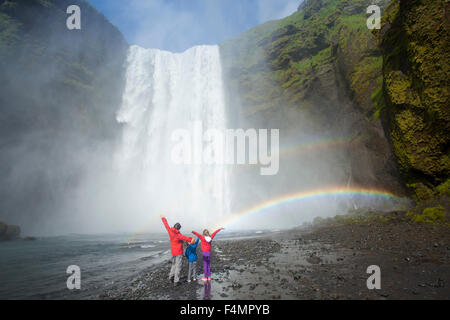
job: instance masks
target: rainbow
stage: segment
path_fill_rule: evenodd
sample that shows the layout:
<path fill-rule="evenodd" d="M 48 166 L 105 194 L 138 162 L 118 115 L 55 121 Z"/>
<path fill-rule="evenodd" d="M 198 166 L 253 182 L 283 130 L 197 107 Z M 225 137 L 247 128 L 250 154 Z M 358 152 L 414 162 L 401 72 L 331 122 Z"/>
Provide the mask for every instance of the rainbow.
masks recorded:
<path fill-rule="evenodd" d="M 314 153 L 318 153 L 335 149 L 342 148 L 353 148 L 357 147 L 361 139 L 357 137 L 337 137 L 330 139 L 324 139 L 309 141 L 290 143 L 280 146 L 279 153 L 280 158 L 289 157 L 297 157 L 303 154 L 307 153 L 309 154 Z M 235 171 L 246 169 L 251 165 L 245 164 L 247 165 L 233 165 L 232 168 Z"/>
<path fill-rule="evenodd" d="M 264 211 L 269 210 L 280 205 L 308 199 L 335 196 L 360 196 L 379 197 L 394 200 L 400 200 L 403 199 L 387 191 L 376 189 L 349 187 L 341 187 L 332 187 L 322 188 L 297 192 L 284 195 L 265 201 L 245 209 L 232 215 L 220 223 L 221 226 L 227 226 L 243 218 L 251 215 L 255 215 Z"/>
<path fill-rule="evenodd" d="M 312 152 L 325 150 L 333 148 L 342 147 L 350 147 L 358 143 L 359 139 L 355 138 L 347 137 L 339 137 L 331 139 L 324 139 L 296 144 L 284 146 L 280 148 L 280 155 L 294 154 L 298 153 L 307 152 Z"/>

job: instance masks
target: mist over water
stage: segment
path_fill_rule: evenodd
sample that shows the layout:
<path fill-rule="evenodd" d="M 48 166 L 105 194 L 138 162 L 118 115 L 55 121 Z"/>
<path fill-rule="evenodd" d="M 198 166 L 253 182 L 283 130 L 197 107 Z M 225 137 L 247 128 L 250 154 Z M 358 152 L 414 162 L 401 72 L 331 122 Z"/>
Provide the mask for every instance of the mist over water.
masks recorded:
<path fill-rule="evenodd" d="M 346 155 L 341 144 L 322 145 L 323 141 L 336 138 L 330 133 L 322 132 L 299 110 L 280 111 L 268 115 L 261 121 L 249 124 L 242 120 L 236 121 L 240 116 L 240 106 L 230 102 L 226 94 L 238 95 L 225 91 L 227 80 L 223 74 L 219 46 L 196 46 L 182 53 L 177 53 L 131 46 L 127 55 L 122 103 L 111 126 L 117 130 L 118 142 L 110 144 L 96 144 L 87 150 L 75 147 L 70 141 L 66 143 L 72 158 L 76 158 L 82 170 L 70 190 L 60 189 L 63 194 L 54 207 L 47 207 L 52 217 L 20 222 L 25 234 L 42 235 L 58 235 L 70 233 L 163 232 L 159 214 L 167 215 L 170 225 L 180 221 L 186 234 L 195 229 L 212 228 L 226 221 L 229 216 L 261 203 L 287 194 L 331 186 L 353 187 L 349 164 L 344 167 Z M 178 129 L 192 130 L 195 122 L 201 122 L 204 133 L 208 128 L 221 130 L 241 128 L 280 129 L 280 155 L 279 172 L 272 176 L 260 176 L 260 165 L 176 164 L 171 159 L 174 142 L 171 138 L 173 132 Z M 351 209 L 365 207 L 390 207 L 390 202 L 374 198 L 348 197 L 321 197 L 280 205 L 233 222 L 229 227 L 239 229 L 268 229 L 293 227 L 312 220 L 315 216 L 331 216 L 344 213 Z M 51 172 L 58 174 L 48 163 L 42 164 Z M 203 148 L 211 143 L 203 140 Z"/>
<path fill-rule="evenodd" d="M 339 163 L 346 163 L 342 145 L 324 148 L 302 148 L 303 144 L 319 143 L 332 137 L 319 132 L 300 111 L 288 117 L 297 125 L 287 125 L 287 121 L 276 117 L 267 119 L 265 129 L 280 128 L 280 170 L 275 176 L 260 176 L 260 165 L 237 165 L 193 163 L 187 164 L 175 164 L 172 158 L 174 144 L 172 133 L 180 128 L 193 132 L 195 123 L 201 122 L 204 132 L 208 129 L 223 130 L 248 125 L 230 119 L 230 113 L 239 113 L 239 106 L 228 103 L 225 94 L 225 78 L 222 73 L 220 51 L 218 46 L 198 46 L 181 53 L 131 46 L 128 51 L 122 104 L 116 114 L 116 120 L 121 126 L 121 136 L 114 150 L 108 150 L 87 156 L 91 161 L 90 169 L 83 177 L 75 195 L 68 200 L 63 211 L 71 213 L 62 229 L 85 233 L 108 232 L 157 232 L 163 230 L 159 215 L 167 215 L 170 225 L 180 221 L 183 233 L 219 225 L 231 215 L 257 204 L 286 194 L 332 186 L 353 187 L 348 167 L 340 167 Z M 343 197 L 335 196 L 316 198 L 277 206 L 234 222 L 230 227 L 237 229 L 268 229 L 293 227 L 312 220 L 315 216 L 330 216 L 363 206 L 372 207 L 387 204 L 375 198 L 354 197 L 350 195 Z M 203 139 L 203 148 L 211 143 Z"/>

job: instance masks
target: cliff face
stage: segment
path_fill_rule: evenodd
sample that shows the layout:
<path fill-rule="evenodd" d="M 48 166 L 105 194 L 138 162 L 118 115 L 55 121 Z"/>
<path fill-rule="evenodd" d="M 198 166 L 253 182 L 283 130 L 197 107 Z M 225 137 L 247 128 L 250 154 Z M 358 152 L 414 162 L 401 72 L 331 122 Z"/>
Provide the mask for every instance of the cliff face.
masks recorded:
<path fill-rule="evenodd" d="M 278 127 L 285 131 L 294 130 L 301 122 L 302 130 L 310 134 L 331 137 L 345 137 L 350 143 L 341 146 L 332 156 L 335 170 L 345 172 L 338 182 L 342 184 L 385 188 L 402 195 L 405 191 L 399 177 L 396 161 L 380 120 L 380 113 L 383 108 L 382 81 L 382 56 L 375 37 L 366 25 L 367 15 L 366 10 L 374 1 L 362 0 L 309 0 L 302 4 L 296 13 L 281 20 L 269 22 L 248 31 L 236 38 L 225 42 L 221 45 L 224 72 L 229 84 L 229 101 L 231 105 L 239 105 L 239 114 L 235 115 L 235 121 L 245 122 L 256 127 Z M 386 7 L 389 1 L 375 1 L 382 8 Z"/>
<path fill-rule="evenodd" d="M 449 97 L 450 77 L 449 26 L 450 1 L 416 0 L 401 1 L 397 0 L 392 2 L 384 16 L 382 29 L 379 33 L 380 45 L 383 51 L 383 90 L 387 105 L 386 110 L 387 117 L 386 126 L 404 179 L 418 200 L 425 200 L 438 196 L 450 193 L 449 173 L 450 169 L 449 150 L 450 126 L 450 104 Z"/>
<path fill-rule="evenodd" d="M 120 32 L 107 21 L 105 17 L 85 1 L 52 0 L 1 0 L 0 5 L 0 35 L 1 93 L 0 97 L 2 105 L 8 112 L 2 119 L 2 124 L 6 124 L 8 131 L 22 131 L 35 127 L 52 125 L 69 130 L 80 124 L 93 135 L 102 134 L 98 129 L 105 128 L 105 123 L 115 110 L 112 104 L 116 103 L 120 95 L 121 69 L 127 46 L 126 42 Z M 81 30 L 68 30 L 66 26 L 66 9 L 71 3 L 81 7 Z"/>
<path fill-rule="evenodd" d="M 123 63 L 128 45 L 121 33 L 87 2 L 82 0 L 0 0 L 0 103 L 2 110 L 0 117 L 0 178 L 2 182 L 0 189 L 1 217 L 10 222 L 29 225 L 33 216 L 45 217 L 58 210 L 59 203 L 77 182 L 84 168 L 91 164 L 86 156 L 94 152 L 101 146 L 107 146 L 119 131 L 115 124 L 114 115 L 121 101 Z M 67 7 L 74 4 L 81 8 L 81 30 L 68 30 L 66 26 Z"/>

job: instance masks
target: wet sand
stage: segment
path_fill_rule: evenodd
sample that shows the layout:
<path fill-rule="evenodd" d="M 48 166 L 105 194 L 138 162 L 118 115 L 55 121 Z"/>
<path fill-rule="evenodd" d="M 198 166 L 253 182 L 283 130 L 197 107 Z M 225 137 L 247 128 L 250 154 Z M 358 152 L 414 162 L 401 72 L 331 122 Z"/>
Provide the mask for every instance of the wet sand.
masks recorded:
<path fill-rule="evenodd" d="M 401 216 L 395 215 L 395 219 L 385 222 L 376 222 L 316 227 L 308 229 L 298 229 L 275 233 L 252 239 L 228 240 L 215 240 L 213 244 L 212 261 L 212 281 L 204 285 L 201 281 L 186 283 L 187 260 L 184 261 L 181 281 L 179 286 L 175 288 L 168 280 L 170 265 L 167 261 L 144 270 L 136 277 L 124 284 L 109 288 L 99 295 L 98 299 L 228 299 L 260 299 L 264 300 L 281 299 L 450 299 L 450 228 L 445 225 L 415 224 L 407 221 Z M 369 265 L 378 265 L 381 270 L 381 290 L 368 290 L 366 282 L 369 276 L 366 272 Z M 200 280 L 203 267 L 201 255 L 199 250 L 198 271 Z"/>

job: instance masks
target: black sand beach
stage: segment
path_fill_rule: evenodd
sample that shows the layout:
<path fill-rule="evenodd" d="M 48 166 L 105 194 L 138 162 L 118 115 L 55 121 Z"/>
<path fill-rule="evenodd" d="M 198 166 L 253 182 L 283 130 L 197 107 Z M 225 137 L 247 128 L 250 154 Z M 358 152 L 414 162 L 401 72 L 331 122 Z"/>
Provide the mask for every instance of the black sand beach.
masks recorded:
<path fill-rule="evenodd" d="M 214 241 L 212 256 L 212 279 L 210 287 L 204 285 L 200 279 L 195 283 L 186 283 L 187 261 L 183 266 L 181 284 L 176 289 L 167 279 L 170 266 L 168 262 L 162 263 L 144 270 L 126 284 L 110 288 L 99 295 L 98 299 L 276 299 L 450 299 L 450 234 L 448 225 L 419 224 L 409 222 L 400 214 L 394 214 L 389 221 L 334 225 L 291 230 L 249 239 Z M 381 269 L 381 290 L 368 290 L 366 282 L 369 275 L 366 271 L 369 265 L 378 265 Z M 202 270 L 201 255 L 199 251 L 198 271 Z"/>

